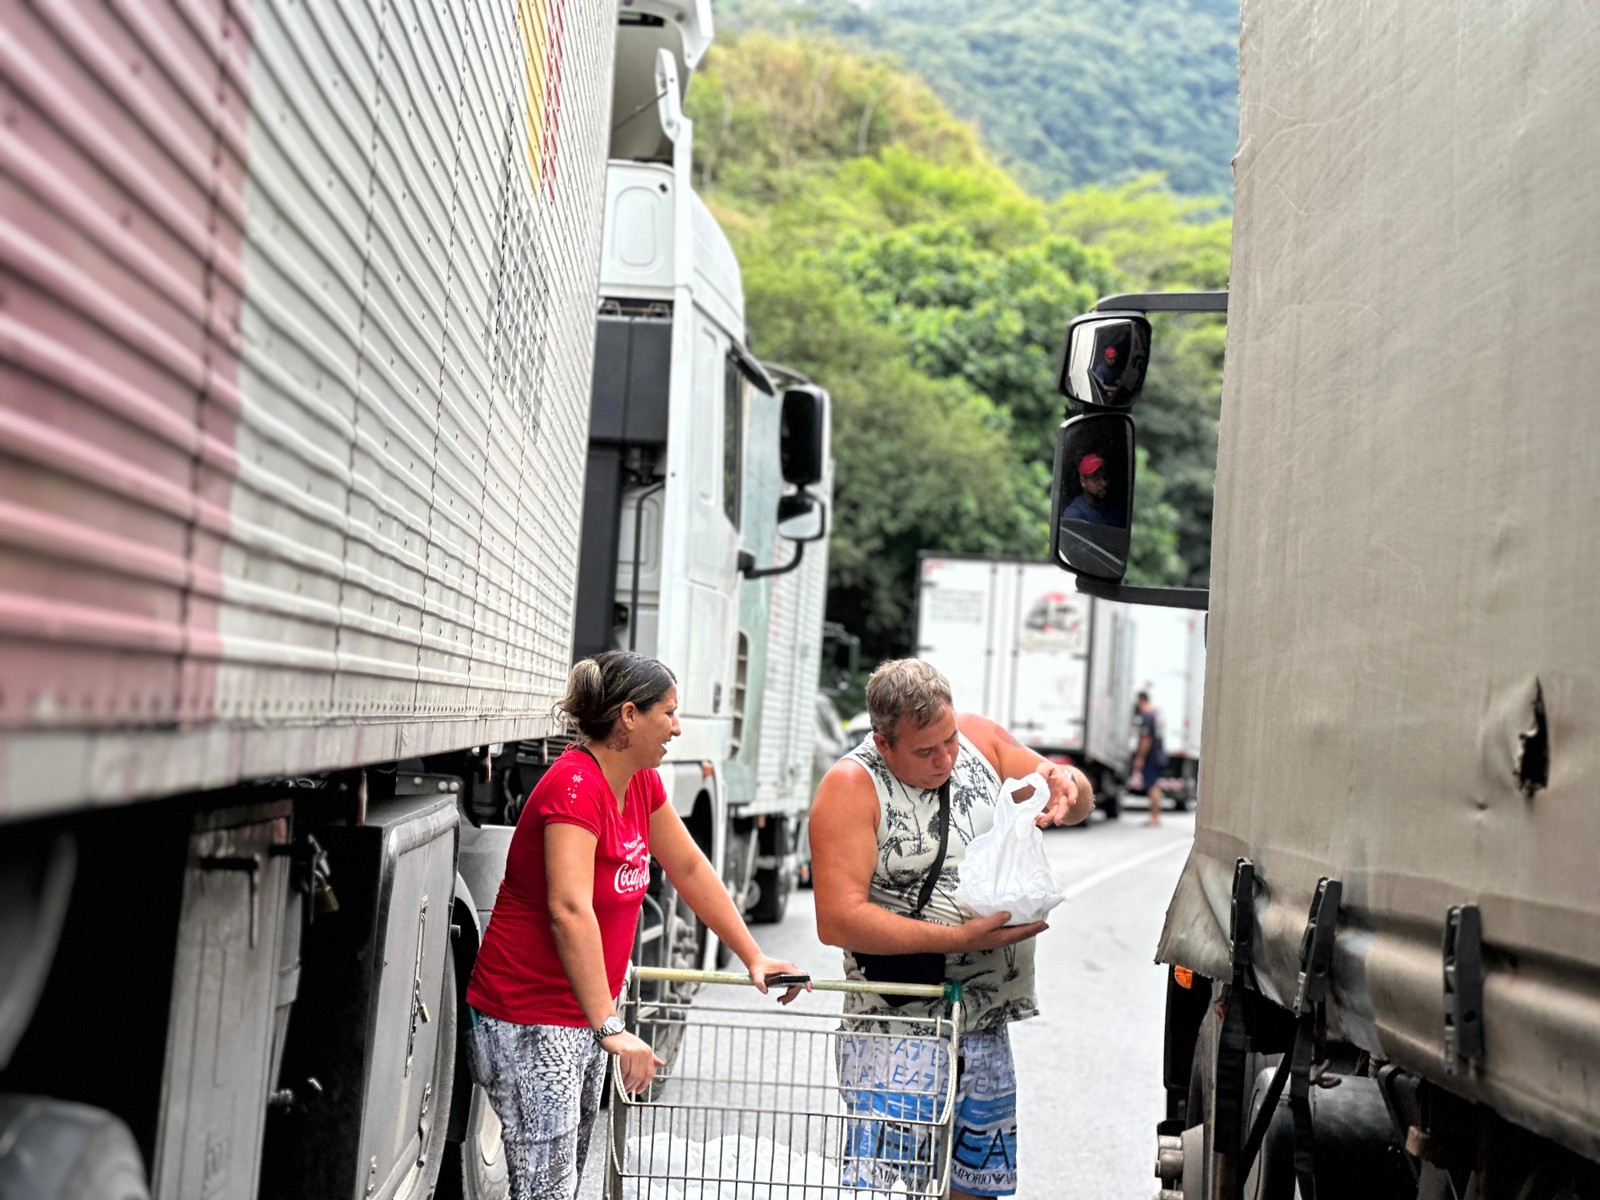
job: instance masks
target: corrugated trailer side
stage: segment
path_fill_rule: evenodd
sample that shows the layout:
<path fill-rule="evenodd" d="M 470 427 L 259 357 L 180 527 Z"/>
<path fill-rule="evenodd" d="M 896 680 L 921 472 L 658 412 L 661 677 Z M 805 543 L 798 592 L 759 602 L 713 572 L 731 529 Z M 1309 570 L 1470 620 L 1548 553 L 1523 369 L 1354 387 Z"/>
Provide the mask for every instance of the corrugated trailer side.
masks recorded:
<path fill-rule="evenodd" d="M 504 1194 L 509 1173 L 494 1116 L 458 1054 L 465 990 L 506 845 L 481 827 L 521 802 L 568 668 L 593 360 L 617 11 L 567 0 L 139 3 L 8 5 L 0 41 L 0 894 L 0 1192 L 164 1200 L 336 1196 L 399 1200 Z"/>
<path fill-rule="evenodd" d="M 589 396 L 613 39 L 611 11 L 547 0 L 527 5 L 299 5 L 15 7 L 0 68 L 7 98 L 0 253 L 6 299 L 0 325 L 0 811 L 7 818 L 542 735 L 567 665 Z"/>

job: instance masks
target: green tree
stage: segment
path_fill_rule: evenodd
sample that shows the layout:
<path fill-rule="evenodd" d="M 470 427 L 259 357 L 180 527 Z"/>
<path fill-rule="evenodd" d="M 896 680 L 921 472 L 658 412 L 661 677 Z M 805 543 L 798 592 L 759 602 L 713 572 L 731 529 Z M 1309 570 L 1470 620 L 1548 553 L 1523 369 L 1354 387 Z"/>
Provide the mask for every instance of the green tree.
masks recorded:
<path fill-rule="evenodd" d="M 907 336 L 915 363 L 935 376 L 960 378 L 1012 415 L 1019 450 L 1048 469 L 1063 405 L 1054 388 L 1064 314 L 1084 311 L 1114 285 L 1114 275 L 1102 258 L 1072 239 L 1053 235 L 1015 239 L 985 248 L 966 223 L 944 219 L 878 235 L 846 234 L 826 260 L 866 296 L 876 319 Z"/>
<path fill-rule="evenodd" d="M 1042 555 L 1047 547 L 1050 464 L 1064 404 L 1054 387 L 1063 324 L 1107 293 L 1159 286 L 1210 286 L 1226 270 L 1227 222 L 1214 204 L 1179 199 L 1155 177 L 1073 193 L 1049 205 L 1026 192 L 919 81 L 818 38 L 802 40 L 752 33 L 714 49 L 689 95 L 702 189 L 744 264 L 747 318 L 758 354 L 808 373 L 834 394 L 837 468 L 828 614 L 862 635 L 869 660 L 909 649 L 919 551 Z M 1192 321 L 1163 329 L 1139 417 L 1142 453 L 1129 579 L 1138 583 L 1180 583 L 1205 566 L 1209 512 L 1191 513 L 1191 502 L 1208 510 L 1221 330 Z"/>
<path fill-rule="evenodd" d="M 916 368 L 900 335 L 872 319 L 863 298 L 817 260 L 785 263 L 756 256 L 746 274 L 750 326 L 761 331 L 756 350 L 827 384 L 834 400 L 835 503 L 830 552 L 829 614 L 861 635 L 866 656 L 873 659 L 905 652 L 909 641 L 918 552 L 931 547 L 969 553 L 1043 552 L 1047 538 L 1046 512 L 1034 477 L 1020 469 L 1004 413 L 958 379 L 936 379 Z"/>
<path fill-rule="evenodd" d="M 943 105 L 980 129 L 983 139 L 1022 184 L 1042 196 L 1158 171 L 1185 195 L 1226 195 L 1230 190 L 1229 163 L 1237 142 L 1239 0 L 872 0 L 718 0 L 717 15 L 726 28 L 800 34 L 805 41 L 830 33 L 856 48 L 893 56 L 905 69 L 931 81 Z"/>

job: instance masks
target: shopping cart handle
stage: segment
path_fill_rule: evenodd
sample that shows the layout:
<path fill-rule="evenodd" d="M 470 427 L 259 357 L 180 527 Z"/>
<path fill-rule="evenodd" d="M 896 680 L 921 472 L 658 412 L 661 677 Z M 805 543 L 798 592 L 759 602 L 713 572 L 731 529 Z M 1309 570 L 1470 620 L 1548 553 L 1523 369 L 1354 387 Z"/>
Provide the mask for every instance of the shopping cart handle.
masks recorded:
<path fill-rule="evenodd" d="M 811 982 L 810 974 L 784 973 L 768 974 L 765 978 L 766 985 L 770 987 L 777 986 L 792 986 L 803 985 Z"/>

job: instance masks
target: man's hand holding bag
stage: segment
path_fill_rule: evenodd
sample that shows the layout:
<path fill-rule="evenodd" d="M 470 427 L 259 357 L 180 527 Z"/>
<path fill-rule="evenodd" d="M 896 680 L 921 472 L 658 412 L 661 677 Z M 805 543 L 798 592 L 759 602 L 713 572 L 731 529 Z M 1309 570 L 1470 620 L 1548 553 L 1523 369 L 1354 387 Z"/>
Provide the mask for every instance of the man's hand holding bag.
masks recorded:
<path fill-rule="evenodd" d="M 968 845 L 954 899 L 966 909 L 981 918 L 1008 913 L 1007 926 L 1040 921 L 1065 898 L 1065 892 L 1055 881 L 1045 849 L 1042 832 L 1036 823 L 1049 801 L 1050 788 L 1038 773 L 1002 784 L 1002 802 L 995 806 L 995 824 Z M 1025 788 L 1031 793 L 1015 803 L 1006 803 Z"/>

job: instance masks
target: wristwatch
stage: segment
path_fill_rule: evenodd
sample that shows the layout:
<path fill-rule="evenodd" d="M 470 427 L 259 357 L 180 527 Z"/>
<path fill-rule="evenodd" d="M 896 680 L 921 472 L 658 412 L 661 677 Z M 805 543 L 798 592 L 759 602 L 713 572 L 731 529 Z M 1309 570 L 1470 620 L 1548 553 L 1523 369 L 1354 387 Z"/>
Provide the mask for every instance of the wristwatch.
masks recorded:
<path fill-rule="evenodd" d="M 614 1014 L 609 1017 L 597 1028 L 593 1029 L 593 1036 L 598 1044 L 612 1036 L 625 1032 L 626 1028 L 624 1021 L 619 1015 Z"/>

